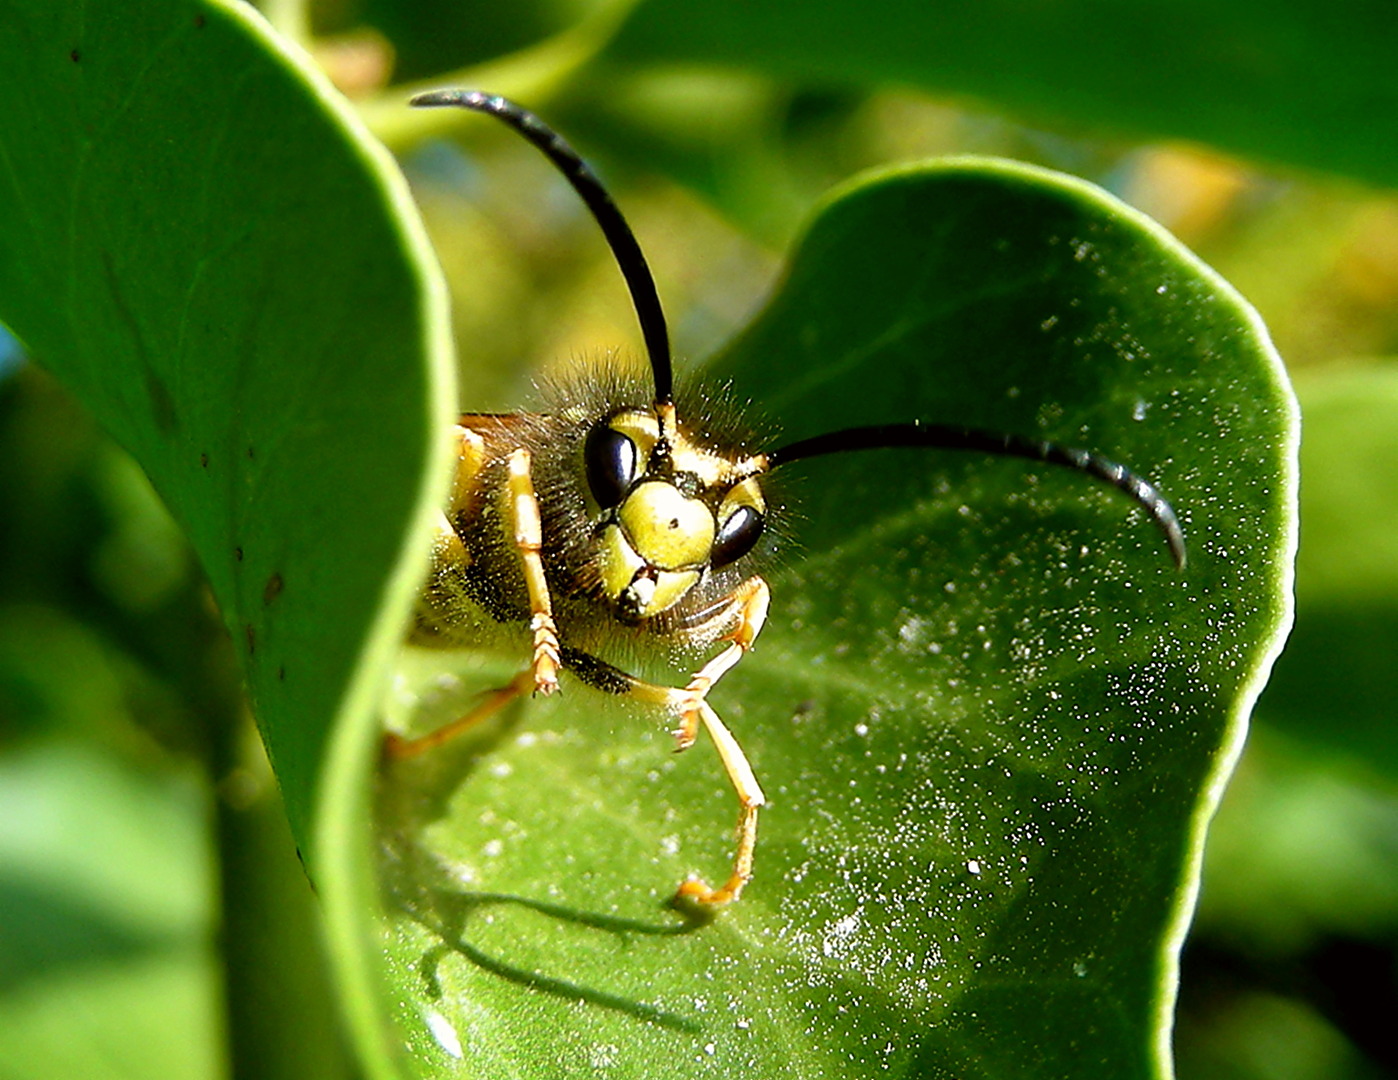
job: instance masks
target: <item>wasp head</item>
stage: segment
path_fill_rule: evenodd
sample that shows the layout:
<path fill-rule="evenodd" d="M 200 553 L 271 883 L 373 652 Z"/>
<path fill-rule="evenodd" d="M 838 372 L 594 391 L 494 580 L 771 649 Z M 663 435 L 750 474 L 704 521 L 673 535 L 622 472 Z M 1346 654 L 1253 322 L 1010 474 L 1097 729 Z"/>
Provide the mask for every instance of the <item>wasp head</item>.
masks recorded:
<path fill-rule="evenodd" d="M 627 408 L 611 414 L 591 428 L 583 447 L 588 487 L 601 512 L 595 530 L 602 590 L 624 620 L 637 621 L 668 611 L 692 592 L 708 573 L 730 565 L 750 552 L 764 531 L 766 504 L 756 475 L 762 471 L 761 459 L 737 459 L 689 439 L 677 422 L 674 404 L 662 401 L 649 409 Z"/>

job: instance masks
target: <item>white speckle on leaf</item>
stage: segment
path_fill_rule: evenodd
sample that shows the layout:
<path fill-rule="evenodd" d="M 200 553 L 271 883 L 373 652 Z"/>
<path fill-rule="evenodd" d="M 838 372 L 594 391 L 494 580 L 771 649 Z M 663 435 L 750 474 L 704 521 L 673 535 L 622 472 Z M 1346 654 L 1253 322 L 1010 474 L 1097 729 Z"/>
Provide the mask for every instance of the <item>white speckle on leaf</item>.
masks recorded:
<path fill-rule="evenodd" d="M 835 921 L 827 926 L 822 943 L 822 952 L 827 957 L 834 958 L 846 951 L 861 928 L 863 916 L 856 911 Z"/>
<path fill-rule="evenodd" d="M 425 1022 L 434 1039 L 443 1050 L 451 1056 L 457 1059 L 462 1059 L 464 1055 L 458 1034 L 455 1029 L 447 1019 L 436 1011 L 428 1011 L 424 1017 Z"/>
<path fill-rule="evenodd" d="M 593 1069 L 606 1069 L 615 1064 L 618 1051 L 618 1047 L 612 1044 L 595 1044 L 589 1048 L 588 1056 L 589 1064 Z"/>

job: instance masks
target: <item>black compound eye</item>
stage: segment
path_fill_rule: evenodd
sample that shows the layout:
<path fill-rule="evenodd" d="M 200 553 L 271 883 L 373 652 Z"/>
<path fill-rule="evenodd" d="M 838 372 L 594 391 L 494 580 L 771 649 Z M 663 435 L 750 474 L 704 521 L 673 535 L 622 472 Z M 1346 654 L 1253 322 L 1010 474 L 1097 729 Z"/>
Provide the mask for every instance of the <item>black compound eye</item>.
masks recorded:
<path fill-rule="evenodd" d="M 619 505 L 635 476 L 637 465 L 637 450 L 631 439 L 604 424 L 599 424 L 591 430 L 586 439 L 584 449 L 585 469 L 590 490 L 601 509 L 611 509 Z"/>
<path fill-rule="evenodd" d="M 752 550 L 764 530 L 764 517 L 750 506 L 739 506 L 722 524 L 717 533 L 711 551 L 710 564 L 716 568 L 732 563 Z"/>

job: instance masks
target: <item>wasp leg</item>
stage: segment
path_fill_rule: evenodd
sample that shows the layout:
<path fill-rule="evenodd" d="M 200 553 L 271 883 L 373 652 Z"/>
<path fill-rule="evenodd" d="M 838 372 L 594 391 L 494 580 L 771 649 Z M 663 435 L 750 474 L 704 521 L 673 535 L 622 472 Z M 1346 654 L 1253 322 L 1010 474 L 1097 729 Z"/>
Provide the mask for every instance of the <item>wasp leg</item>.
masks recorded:
<path fill-rule="evenodd" d="M 766 800 L 746 757 L 737 741 L 708 703 L 701 700 L 698 709 L 700 718 L 714 743 L 740 803 L 740 813 L 736 832 L 737 846 L 732 872 L 725 884 L 716 889 L 711 888 L 701 879 L 691 876 L 679 886 L 675 898 L 712 906 L 721 906 L 738 899 L 743 888 L 752 877 L 758 811 Z"/>
<path fill-rule="evenodd" d="M 382 750 L 384 757 L 391 760 L 402 760 L 414 757 L 440 746 L 494 715 L 510 702 L 533 689 L 535 678 L 533 666 L 520 672 L 507 686 L 489 692 L 482 702 L 465 715 L 417 738 L 406 738 L 390 731 L 385 734 Z"/>
<path fill-rule="evenodd" d="M 508 496 L 514 527 L 514 541 L 520 556 L 530 602 L 533 637 L 533 655 L 534 691 L 548 695 L 557 690 L 560 661 L 560 647 L 541 555 L 542 529 L 538 504 L 531 479 L 531 455 L 526 448 L 518 448 L 511 453 L 508 463 Z"/>
<path fill-rule="evenodd" d="M 473 563 L 473 557 L 455 526 L 457 513 L 475 499 L 482 472 L 486 464 L 485 442 L 478 432 L 466 426 L 456 425 L 454 431 L 458 460 L 453 482 L 453 490 L 448 511 L 438 511 L 431 548 L 431 568 L 419 602 L 410 639 L 420 644 L 439 645 L 451 635 L 453 606 L 459 603 L 459 573 Z"/>
<path fill-rule="evenodd" d="M 454 425 L 454 435 L 458 442 L 458 462 L 453 481 L 452 506 L 461 506 L 469 501 L 485 462 L 485 445 L 481 436 L 470 428 Z M 432 574 L 434 578 L 446 568 L 471 565 L 471 556 L 457 532 L 452 526 L 445 513 L 439 511 L 432 542 Z"/>
<path fill-rule="evenodd" d="M 664 687 L 638 679 L 592 656 L 565 647 L 562 654 L 565 665 L 584 682 L 604 691 L 664 705 L 685 715 L 692 712 L 708 732 L 714 743 L 740 804 L 740 813 L 737 828 L 737 848 L 730 877 L 716 890 L 695 876 L 685 880 L 677 890 L 676 899 L 708 906 L 721 906 L 736 900 L 752 876 L 758 812 L 765 803 L 765 796 L 740 745 L 701 694 L 696 698 L 694 690 Z M 745 647 L 740 644 L 744 637 L 750 645 L 765 613 L 766 587 L 759 579 L 752 579 L 760 587 L 753 592 L 762 599 L 753 609 L 756 617 L 750 633 L 734 632 L 734 658 L 718 669 L 720 675 L 735 663 Z"/>
<path fill-rule="evenodd" d="M 724 622 L 736 620 L 735 628 L 721 639 L 730 642 L 724 650 L 705 664 L 694 675 L 684 691 L 690 696 L 690 703 L 682 710 L 676 731 L 677 751 L 685 750 L 694 743 L 701 720 L 701 707 L 707 694 L 717 680 L 735 665 L 752 646 L 766 619 L 770 598 L 770 589 L 761 577 L 753 577 L 742 584 L 730 595 L 724 607 L 712 618 Z"/>

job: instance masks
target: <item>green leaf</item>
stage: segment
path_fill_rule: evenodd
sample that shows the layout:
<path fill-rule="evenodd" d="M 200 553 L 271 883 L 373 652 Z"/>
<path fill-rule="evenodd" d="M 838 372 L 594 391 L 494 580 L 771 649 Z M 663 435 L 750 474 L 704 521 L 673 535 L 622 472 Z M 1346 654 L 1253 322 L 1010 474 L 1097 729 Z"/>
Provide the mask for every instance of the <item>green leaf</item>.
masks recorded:
<path fill-rule="evenodd" d="M 887 450 L 791 465 L 788 558 L 770 577 L 774 610 L 756 648 L 710 697 L 747 750 L 766 793 L 754 880 L 739 902 L 709 923 L 690 923 L 666 906 L 677 883 L 693 871 L 713 880 L 725 874 L 735 800 L 707 744 L 676 757 L 662 714 L 622 711 L 576 684 L 385 777 L 380 806 L 393 976 L 408 1041 L 423 1073 L 436 1076 L 959 1076 L 1166 1076 L 1177 950 L 1193 904 L 1203 832 L 1287 623 L 1294 526 L 1296 415 L 1285 377 L 1256 317 L 1226 285 L 1151 223 L 1086 184 L 1010 164 L 964 161 L 878 173 L 846 188 L 823 209 L 766 312 L 713 367 L 795 438 L 853 424 L 920 418 L 998 428 L 1098 449 L 1156 480 L 1178 508 L 1190 541 L 1190 568 L 1179 574 L 1143 514 L 1121 495 L 1068 471 L 964 454 Z M 415 656 L 424 729 L 519 663 L 479 671 L 453 692 L 436 656 Z"/>
<path fill-rule="evenodd" d="M 329 910 L 347 996 L 369 1048 L 376 1044 L 369 989 L 375 952 L 365 938 L 371 890 L 353 876 L 366 868 L 366 782 L 377 741 L 377 701 L 425 560 L 427 527 L 445 477 L 445 430 L 452 400 L 443 291 L 399 173 L 323 80 L 285 49 L 245 4 L 185 0 L 88 6 L 0 0 L 0 116 L 0 317 L 139 462 L 193 544 L 242 661 L 248 693 L 278 775 L 292 830 Z"/>
<path fill-rule="evenodd" d="M 1390 186 L 1398 183 L 1398 163 L 1382 133 L 1398 123 L 1398 90 L 1390 60 L 1398 49 L 1398 23 L 1387 6 L 1359 2 L 1154 0 L 1117 4 L 1081 0 L 1043 5 L 1001 0 L 946 0 L 933 4 L 794 5 L 776 0 L 649 0 L 639 5 L 611 48 L 611 55 L 628 61 L 739 66 L 825 85 L 907 84 L 944 94 L 975 97 L 1036 122 L 1065 123 L 1148 138 L 1186 138 L 1259 159 L 1335 172 Z"/>

